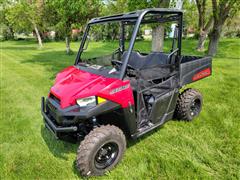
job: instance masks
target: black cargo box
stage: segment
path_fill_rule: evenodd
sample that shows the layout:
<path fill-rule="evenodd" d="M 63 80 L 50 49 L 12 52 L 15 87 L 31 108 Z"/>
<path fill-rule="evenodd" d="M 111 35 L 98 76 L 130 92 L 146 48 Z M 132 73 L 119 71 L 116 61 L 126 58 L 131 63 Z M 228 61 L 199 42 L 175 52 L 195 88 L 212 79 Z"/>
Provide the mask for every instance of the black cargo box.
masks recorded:
<path fill-rule="evenodd" d="M 180 86 L 184 86 L 185 85 L 196 81 L 209 76 L 212 74 L 212 59 L 211 57 L 207 57 L 189 56 L 182 56 L 180 64 Z"/>

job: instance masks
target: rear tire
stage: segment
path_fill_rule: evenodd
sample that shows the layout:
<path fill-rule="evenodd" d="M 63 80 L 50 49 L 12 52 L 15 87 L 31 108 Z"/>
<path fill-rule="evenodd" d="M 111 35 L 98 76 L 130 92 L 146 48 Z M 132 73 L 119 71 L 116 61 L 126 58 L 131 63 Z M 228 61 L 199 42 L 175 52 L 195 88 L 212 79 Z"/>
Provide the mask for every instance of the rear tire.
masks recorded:
<path fill-rule="evenodd" d="M 110 125 L 101 126 L 94 129 L 87 135 L 81 143 L 77 152 L 77 167 L 80 172 L 82 176 L 92 176 L 103 175 L 107 171 L 112 169 L 121 160 L 126 148 L 126 140 L 124 135 L 122 131 L 118 127 Z"/>
<path fill-rule="evenodd" d="M 194 89 L 186 89 L 180 94 L 178 98 L 176 107 L 175 112 L 175 117 L 178 119 L 189 121 L 193 120 L 193 118 L 197 117 L 201 111 L 202 107 L 202 98 L 203 100 L 201 93 Z"/>

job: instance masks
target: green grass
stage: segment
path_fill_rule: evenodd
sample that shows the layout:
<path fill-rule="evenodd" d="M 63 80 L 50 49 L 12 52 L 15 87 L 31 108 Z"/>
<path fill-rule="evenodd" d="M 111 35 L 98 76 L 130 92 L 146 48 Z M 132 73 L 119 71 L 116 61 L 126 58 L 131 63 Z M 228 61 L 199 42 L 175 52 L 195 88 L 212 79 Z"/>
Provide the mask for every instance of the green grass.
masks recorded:
<path fill-rule="evenodd" d="M 115 169 L 99 179 L 206 179 L 240 179 L 240 107 L 240 79 L 240 39 L 225 39 L 220 42 L 219 52 L 213 61 L 213 76 L 189 85 L 200 90 L 204 97 L 204 105 L 200 116 L 190 123 L 175 121 L 170 121 L 161 128 L 134 142 L 130 142 L 122 162 Z M 40 111 L 40 96 L 46 96 L 57 72 L 73 63 L 75 56 L 69 56 L 65 55 L 63 42 L 57 42 L 46 43 L 43 49 L 38 49 L 36 43 L 31 41 L 14 41 L 10 42 L 1 42 L 1 78 L 0 91 L 1 95 L 0 144 L 0 179 L 76 179 L 81 178 L 75 167 L 75 156 L 78 145 L 55 140 L 53 136 L 44 128 Z M 196 41 L 190 40 L 183 40 L 183 54 L 202 54 L 195 51 Z M 98 43 L 93 46 L 94 54 L 108 52 L 112 44 Z M 75 54 L 79 44 L 73 42 L 72 47 Z M 145 45 L 139 45 L 140 50 Z"/>

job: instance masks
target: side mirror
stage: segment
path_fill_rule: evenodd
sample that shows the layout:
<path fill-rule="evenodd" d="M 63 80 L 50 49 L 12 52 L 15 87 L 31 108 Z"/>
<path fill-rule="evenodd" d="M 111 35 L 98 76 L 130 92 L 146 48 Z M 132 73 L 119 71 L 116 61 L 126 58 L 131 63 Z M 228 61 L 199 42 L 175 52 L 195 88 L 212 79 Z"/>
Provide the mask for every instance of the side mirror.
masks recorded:
<path fill-rule="evenodd" d="M 83 49 L 84 50 L 85 50 L 89 47 L 88 46 L 90 40 L 90 36 L 88 35 L 85 42 Z"/>

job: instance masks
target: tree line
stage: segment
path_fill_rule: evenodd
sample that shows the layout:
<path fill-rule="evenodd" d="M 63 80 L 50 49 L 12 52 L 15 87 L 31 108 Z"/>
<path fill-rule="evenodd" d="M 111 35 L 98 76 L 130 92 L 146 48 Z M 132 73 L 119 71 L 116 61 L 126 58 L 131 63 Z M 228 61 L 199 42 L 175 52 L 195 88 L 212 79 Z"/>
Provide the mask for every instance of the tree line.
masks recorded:
<path fill-rule="evenodd" d="M 14 39 L 14 34 L 19 33 L 23 33 L 28 34 L 33 32 L 38 42 L 40 49 L 43 45 L 43 43 L 47 38 L 44 34 L 52 30 L 56 32 L 56 39 L 65 39 L 66 45 L 66 53 L 71 54 L 70 44 L 72 37 L 72 29 L 78 29 L 81 34 L 84 30 L 84 26 L 92 17 L 103 16 L 133 11 L 140 9 L 157 7 L 166 8 L 172 7 L 173 0 L 90 0 L 8 0 L 0 0 L 1 4 L 0 13 L 1 11 L 0 19 L 3 39 L 7 40 Z M 233 26 L 234 36 L 240 36 L 239 19 L 239 14 L 240 0 L 184 0 L 182 8 L 184 12 L 184 33 L 187 34 L 190 29 L 193 29 L 196 38 L 198 38 L 198 44 L 196 48 L 199 51 L 204 51 L 206 39 L 209 38 L 209 41 L 207 54 L 212 56 L 216 54 L 219 40 L 226 27 Z M 164 28 L 161 24 L 153 28 L 152 33 L 153 38 L 152 43 L 152 50 L 160 50 L 163 46 Z M 114 27 L 110 27 L 109 32 L 110 36 L 115 36 Z"/>

